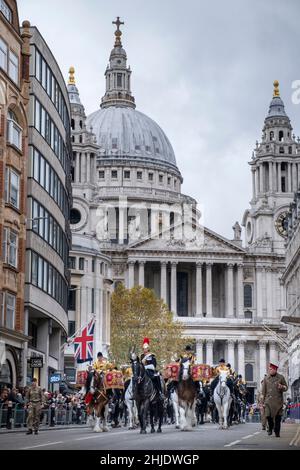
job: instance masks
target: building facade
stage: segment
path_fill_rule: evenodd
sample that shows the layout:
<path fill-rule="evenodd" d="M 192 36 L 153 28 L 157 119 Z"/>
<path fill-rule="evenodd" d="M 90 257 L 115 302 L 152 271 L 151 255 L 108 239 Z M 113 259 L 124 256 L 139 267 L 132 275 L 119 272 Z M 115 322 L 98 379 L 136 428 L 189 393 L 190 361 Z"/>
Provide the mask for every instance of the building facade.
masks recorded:
<path fill-rule="evenodd" d="M 289 210 L 287 227 L 288 235 L 286 250 L 286 268 L 283 277 L 286 290 L 287 302 L 287 309 L 286 314 L 289 318 L 290 324 L 288 324 L 288 336 L 289 378 L 289 388 L 292 400 L 300 402 L 300 191 L 298 190 L 292 203 Z M 293 325 L 293 318 L 297 321 Z"/>
<path fill-rule="evenodd" d="M 279 94 L 278 83 L 274 83 L 274 94 L 264 126 L 262 143 L 258 143 L 250 165 L 253 178 L 253 191 L 250 209 L 246 211 L 242 223 L 246 230 L 246 245 L 242 241 L 240 224 L 235 222 L 233 239 L 228 239 L 201 225 L 201 214 L 194 199 L 181 193 L 183 178 L 178 168 L 174 151 L 166 135 L 154 121 L 137 110 L 131 86 L 131 69 L 127 65 L 127 55 L 122 45 L 120 28 L 121 22 L 117 19 L 114 45 L 105 75 L 106 90 L 99 109 L 87 118 L 86 125 L 96 136 L 98 147 L 95 177 L 95 189 L 84 206 L 77 205 L 76 233 L 87 234 L 98 239 L 102 253 L 111 258 L 113 283 L 124 282 L 128 288 L 138 285 L 150 288 L 168 304 L 176 319 L 183 323 L 186 334 L 194 338 L 198 361 L 214 364 L 223 356 L 245 377 L 253 399 L 267 368 L 268 361 L 279 362 L 284 372 L 286 367 L 286 351 L 279 349 L 287 330 L 280 320 L 285 307 L 284 287 L 281 278 L 284 268 L 285 219 L 288 208 L 299 180 L 300 147 L 292 134 L 291 126 Z M 76 168 L 83 164 L 76 155 Z M 83 174 L 90 174 L 81 166 Z"/>
<path fill-rule="evenodd" d="M 71 67 L 68 88 L 71 110 L 72 145 L 73 151 L 72 182 L 73 206 L 71 213 L 72 235 L 72 248 L 70 254 L 71 286 L 68 307 L 69 329 L 69 338 L 83 326 L 95 318 L 95 331 L 94 350 L 95 356 L 100 350 L 107 354 L 109 349 L 110 337 L 110 299 L 112 287 L 111 270 L 111 259 L 109 255 L 102 252 L 101 244 L 90 228 L 93 224 L 89 219 L 89 209 L 97 189 L 97 158 L 99 150 L 95 135 L 87 128 L 85 111 L 80 99 L 79 92 L 75 82 L 74 68 Z M 75 383 L 75 371 L 76 365 L 74 361 L 74 344 L 65 348 L 65 360 L 66 376 L 71 378 Z M 86 226 L 85 230 L 81 231 L 82 223 Z"/>
<path fill-rule="evenodd" d="M 68 93 L 62 74 L 57 63 L 45 41 L 36 27 L 31 27 L 30 49 L 31 53 L 30 70 L 29 154 L 27 194 L 27 207 L 28 221 L 27 226 L 25 312 L 27 332 L 30 338 L 27 351 L 27 382 L 35 375 L 42 387 L 49 388 L 49 378 L 53 372 L 63 372 L 63 347 L 68 329 L 68 316 L 67 312 L 68 290 L 70 278 L 68 267 L 68 261 L 71 238 L 69 219 L 71 200 L 71 180 L 70 176 L 71 158 L 70 107 Z"/>
<path fill-rule="evenodd" d="M 24 381 L 25 359 L 24 353 L 28 339 L 26 329 L 26 320 L 24 316 L 25 254 L 26 250 L 26 188 L 28 153 L 28 121 L 29 85 L 30 31 L 28 22 L 23 22 L 23 31 L 20 30 L 17 3 L 13 0 L 0 0 L 0 245 L 1 249 L 0 266 L 0 386 L 21 386 Z"/>

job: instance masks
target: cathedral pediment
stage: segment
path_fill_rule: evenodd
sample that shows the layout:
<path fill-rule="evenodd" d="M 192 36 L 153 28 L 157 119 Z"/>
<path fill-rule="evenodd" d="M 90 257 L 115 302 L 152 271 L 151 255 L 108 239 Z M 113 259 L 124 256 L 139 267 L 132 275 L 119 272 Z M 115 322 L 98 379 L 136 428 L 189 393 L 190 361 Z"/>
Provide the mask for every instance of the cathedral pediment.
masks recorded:
<path fill-rule="evenodd" d="M 147 237 L 129 244 L 127 250 L 143 250 L 168 251 L 192 251 L 215 252 L 235 253 L 240 254 L 245 253 L 245 250 L 240 246 L 205 227 L 199 227 L 195 230 L 191 226 L 184 230 L 183 235 L 175 226 L 173 235 L 168 232 L 161 233 L 161 236 L 157 235 Z"/>

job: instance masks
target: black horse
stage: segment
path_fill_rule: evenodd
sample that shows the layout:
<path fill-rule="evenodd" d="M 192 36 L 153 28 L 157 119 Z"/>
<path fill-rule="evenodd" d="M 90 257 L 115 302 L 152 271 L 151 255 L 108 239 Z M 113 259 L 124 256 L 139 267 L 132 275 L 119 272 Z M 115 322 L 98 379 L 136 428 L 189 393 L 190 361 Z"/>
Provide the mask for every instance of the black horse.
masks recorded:
<path fill-rule="evenodd" d="M 204 417 L 208 410 L 208 405 L 210 398 L 210 392 L 208 388 L 209 387 L 203 387 L 203 386 L 202 382 L 199 382 L 199 389 L 197 395 L 196 406 L 196 410 L 197 424 L 203 425 L 204 423 Z"/>
<path fill-rule="evenodd" d="M 155 433 L 154 420 L 155 418 L 158 423 L 157 433 L 162 432 L 161 426 L 162 426 L 164 411 L 164 402 L 159 393 L 152 380 L 148 375 L 144 366 L 140 361 L 138 356 L 134 353 L 131 353 L 131 362 L 133 374 L 132 381 L 133 379 L 133 395 L 137 405 L 140 427 L 140 433 L 144 434 L 148 433 L 146 429 L 147 425 L 148 413 L 150 412 L 151 433 Z M 164 392 L 164 383 L 162 379 L 161 382 L 162 389 Z"/>

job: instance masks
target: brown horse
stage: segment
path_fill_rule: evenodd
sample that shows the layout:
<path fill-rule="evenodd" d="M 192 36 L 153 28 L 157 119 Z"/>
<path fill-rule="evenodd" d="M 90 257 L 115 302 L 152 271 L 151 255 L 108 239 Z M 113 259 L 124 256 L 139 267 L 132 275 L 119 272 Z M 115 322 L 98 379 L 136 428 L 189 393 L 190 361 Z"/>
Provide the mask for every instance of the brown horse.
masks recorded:
<path fill-rule="evenodd" d="M 108 404 L 109 400 L 107 394 L 105 386 L 105 377 L 103 372 L 99 372 L 95 371 L 92 376 L 90 384 L 90 392 L 92 393 L 93 397 L 91 401 L 88 406 L 88 414 L 95 416 L 96 420 L 94 428 L 94 432 L 108 432 L 107 422 L 108 410 Z M 102 428 L 101 430 L 100 423 L 101 418 L 102 420 Z"/>
<path fill-rule="evenodd" d="M 192 426 L 196 424 L 195 411 L 196 402 L 197 394 L 197 388 L 195 383 L 192 379 L 190 371 L 190 366 L 191 364 L 188 358 L 181 359 L 180 373 L 178 385 L 177 389 L 179 410 L 180 424 L 180 429 L 183 431 L 187 431 L 192 430 Z"/>

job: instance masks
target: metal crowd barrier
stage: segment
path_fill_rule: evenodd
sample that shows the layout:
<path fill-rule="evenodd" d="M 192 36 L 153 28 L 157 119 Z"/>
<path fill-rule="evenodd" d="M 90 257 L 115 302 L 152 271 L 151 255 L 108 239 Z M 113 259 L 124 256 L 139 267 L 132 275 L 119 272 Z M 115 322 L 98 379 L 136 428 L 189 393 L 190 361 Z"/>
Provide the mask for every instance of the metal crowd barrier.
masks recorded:
<path fill-rule="evenodd" d="M 41 411 L 41 417 L 40 422 L 41 426 L 70 425 L 79 425 L 86 424 L 87 418 L 86 410 L 79 409 L 75 406 L 69 407 L 66 405 L 56 405 L 54 412 L 50 405 L 48 408 L 43 408 Z M 2 404 L 0 404 L 0 428 L 4 428 L 8 427 L 12 429 L 26 426 L 27 416 L 27 410 L 21 405 L 17 404 L 12 407 Z"/>

